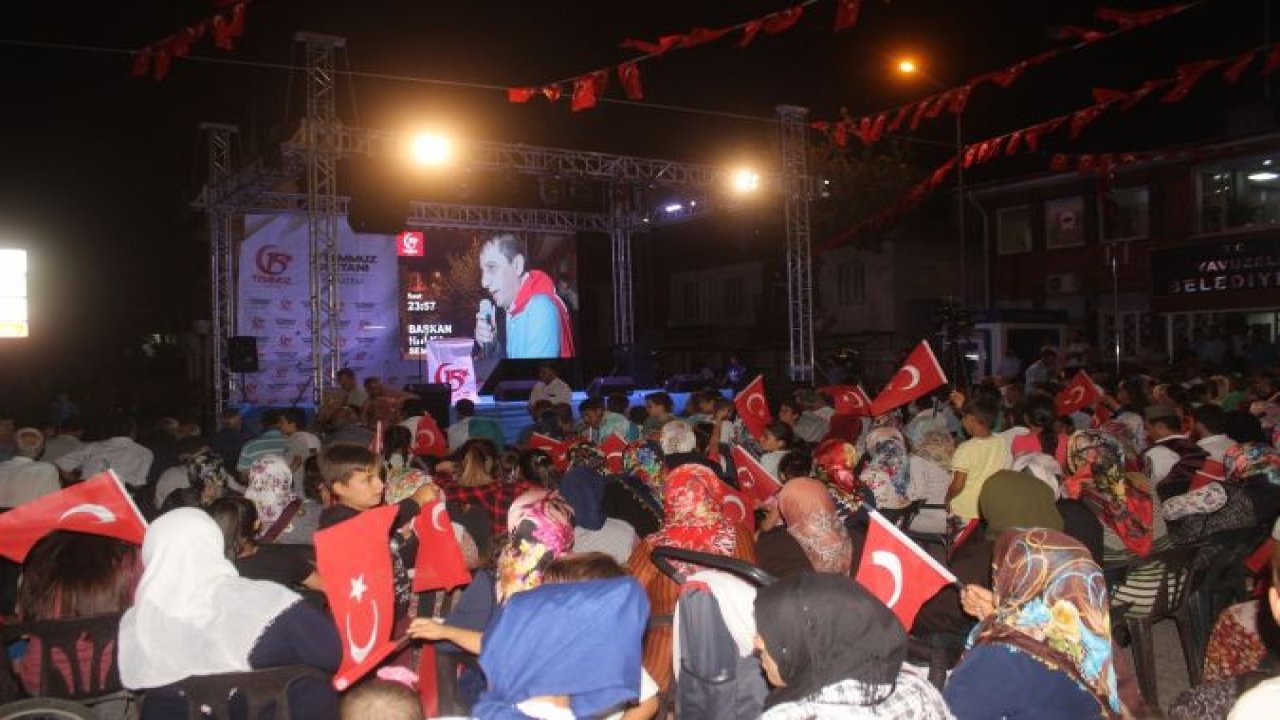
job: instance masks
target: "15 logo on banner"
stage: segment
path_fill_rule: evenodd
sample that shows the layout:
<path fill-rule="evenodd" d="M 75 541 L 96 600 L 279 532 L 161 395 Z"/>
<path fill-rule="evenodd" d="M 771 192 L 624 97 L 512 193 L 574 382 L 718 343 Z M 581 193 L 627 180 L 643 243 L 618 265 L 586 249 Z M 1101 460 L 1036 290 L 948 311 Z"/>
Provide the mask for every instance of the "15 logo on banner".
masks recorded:
<path fill-rule="evenodd" d="M 400 233 L 397 237 L 397 255 L 401 257 L 423 257 L 425 248 L 425 239 L 423 231 L 407 231 Z"/>

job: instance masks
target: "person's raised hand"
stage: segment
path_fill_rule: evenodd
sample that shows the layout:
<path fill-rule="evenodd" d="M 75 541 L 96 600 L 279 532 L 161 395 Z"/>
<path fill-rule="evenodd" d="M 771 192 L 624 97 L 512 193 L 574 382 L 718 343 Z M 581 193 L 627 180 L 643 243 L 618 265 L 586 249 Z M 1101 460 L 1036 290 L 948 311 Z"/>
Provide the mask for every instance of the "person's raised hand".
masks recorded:
<path fill-rule="evenodd" d="M 966 397 L 964 393 L 958 390 L 953 390 L 949 396 L 949 402 L 957 411 L 961 409 L 965 403 Z"/>
<path fill-rule="evenodd" d="M 427 482 L 418 488 L 411 497 L 420 506 L 424 506 L 436 500 L 440 497 L 440 491 L 437 485 L 433 482 Z"/>
<path fill-rule="evenodd" d="M 493 342 L 495 339 L 495 331 L 494 327 L 489 321 L 486 315 L 477 313 L 476 318 L 476 324 L 474 336 L 475 341 L 482 344 Z"/>
<path fill-rule="evenodd" d="M 433 619 L 429 618 L 415 618 L 411 623 L 407 630 L 407 634 L 412 638 L 420 640 L 435 641 L 446 639 L 450 627 Z"/>
<path fill-rule="evenodd" d="M 965 612 L 981 621 L 995 611 L 995 598 L 991 591 L 978 585 L 970 584 L 964 586 L 960 594 L 961 605 Z"/>

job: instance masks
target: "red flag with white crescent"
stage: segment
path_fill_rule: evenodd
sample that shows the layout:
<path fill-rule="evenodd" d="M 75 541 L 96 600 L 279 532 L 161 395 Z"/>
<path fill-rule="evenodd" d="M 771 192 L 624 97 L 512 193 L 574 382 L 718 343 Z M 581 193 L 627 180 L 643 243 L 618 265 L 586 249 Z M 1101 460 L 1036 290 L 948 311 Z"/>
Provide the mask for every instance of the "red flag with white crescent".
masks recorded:
<path fill-rule="evenodd" d="M 442 458 L 449 454 L 447 437 L 430 414 L 424 414 L 420 418 L 417 426 L 413 450 L 413 454 L 422 457 L 431 456 Z"/>
<path fill-rule="evenodd" d="M 934 391 L 948 382 L 947 378 L 927 340 L 924 340 L 911 352 L 906 361 L 872 403 L 872 415 L 877 416 L 882 415 L 896 408 L 907 404 Z"/>
<path fill-rule="evenodd" d="M 819 388 L 819 392 L 830 396 L 834 401 L 835 414 L 839 415 L 862 416 L 871 416 L 872 402 L 861 385 L 835 385 Z"/>
<path fill-rule="evenodd" d="M 0 555 L 19 563 L 23 562 L 31 549 L 42 537 L 56 530 L 65 530 L 110 537 L 141 545 L 147 529 L 147 523 L 114 472 L 107 470 L 64 489 L 18 506 L 0 515 Z"/>
<path fill-rule="evenodd" d="M 726 486 L 722 489 L 724 494 L 722 501 L 722 514 L 728 519 L 744 527 L 750 532 L 754 532 L 756 528 L 754 510 L 758 503 L 749 495 Z"/>
<path fill-rule="evenodd" d="M 601 451 L 605 456 L 608 473 L 614 475 L 624 473 L 623 455 L 628 446 L 625 440 L 611 432 L 598 446 Z"/>
<path fill-rule="evenodd" d="M 585 442 L 578 438 L 571 438 L 561 441 L 539 433 L 533 433 L 528 442 L 530 448 L 544 451 L 551 457 L 557 470 L 563 471 L 567 465 L 568 451 L 580 442 Z"/>
<path fill-rule="evenodd" d="M 471 583 L 471 574 L 467 568 L 463 554 L 453 530 L 452 522 L 443 502 L 437 501 L 423 506 L 413 525 L 418 539 L 418 547 L 413 584 L 414 593 L 441 589 L 450 589 Z"/>
<path fill-rule="evenodd" d="M 391 529 L 399 507 L 392 505 L 374 508 L 315 534 L 314 539 L 318 571 L 324 581 L 325 593 L 343 645 L 343 661 L 332 682 L 337 690 L 344 691 L 397 650 L 397 643 L 391 639 L 395 610 L 392 564 L 389 541 Z"/>
<path fill-rule="evenodd" d="M 747 429 L 757 440 L 761 438 L 766 427 L 773 419 L 764 390 L 763 376 L 760 375 L 750 382 L 734 399 L 734 404 L 737 412 Z"/>
<path fill-rule="evenodd" d="M 731 450 L 731 455 L 735 465 L 739 489 L 760 502 L 767 500 L 777 494 L 781 489 L 781 485 L 763 466 L 754 456 L 739 445 L 734 445 Z"/>
<path fill-rule="evenodd" d="M 945 586 L 957 582 L 956 577 L 880 514 L 872 509 L 869 513 L 870 522 L 859 567 L 855 579 L 893 611 L 905 628 L 909 631 L 921 606 Z"/>
<path fill-rule="evenodd" d="M 1102 394 L 1085 370 L 1079 370 L 1070 381 L 1055 398 L 1055 411 L 1058 416 L 1069 416 L 1098 402 L 1102 398 Z"/>

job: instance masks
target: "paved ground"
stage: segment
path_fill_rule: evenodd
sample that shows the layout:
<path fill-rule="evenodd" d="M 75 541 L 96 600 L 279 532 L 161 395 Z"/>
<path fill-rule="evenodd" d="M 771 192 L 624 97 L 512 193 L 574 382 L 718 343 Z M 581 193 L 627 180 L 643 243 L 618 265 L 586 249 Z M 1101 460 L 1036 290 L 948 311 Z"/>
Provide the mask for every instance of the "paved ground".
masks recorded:
<path fill-rule="evenodd" d="M 1153 630 L 1157 671 L 1157 687 L 1160 698 L 1160 710 L 1167 710 L 1175 697 L 1190 685 L 1175 623 L 1171 620 L 1158 623 Z"/>

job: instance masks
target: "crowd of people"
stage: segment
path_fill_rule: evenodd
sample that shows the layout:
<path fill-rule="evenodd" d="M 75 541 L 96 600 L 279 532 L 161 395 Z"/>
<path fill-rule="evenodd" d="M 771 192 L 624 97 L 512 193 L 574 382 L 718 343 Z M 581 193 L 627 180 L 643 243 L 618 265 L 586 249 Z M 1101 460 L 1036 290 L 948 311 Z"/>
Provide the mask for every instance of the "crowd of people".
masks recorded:
<path fill-rule="evenodd" d="M 464 399 L 452 424 L 429 417 L 418 399 L 342 373 L 338 393 L 314 416 L 296 408 L 266 409 L 252 435 L 238 410 L 227 410 L 208 434 L 195 422 L 164 418 L 142 432 L 126 413 L 84 423 L 72 407 L 44 428 L 0 418 L 0 508 L 18 508 L 109 469 L 119 477 L 151 523 L 141 548 L 112 538 L 56 530 L 40 539 L 0 598 L 0 611 L 22 623 L 114 614 L 120 616 L 115 664 L 122 684 L 142 697 L 142 718 L 186 718 L 185 678 L 293 665 L 331 677 L 342 661 L 346 634 L 329 614 L 313 545 L 315 535 L 384 505 L 398 506 L 388 542 L 394 575 L 394 636 L 412 641 L 347 691 L 310 676 L 288 687 L 292 718 L 422 718 L 426 712 L 463 712 L 479 718 L 715 717 L 818 718 L 1054 718 L 1269 717 L 1280 694 L 1280 645 L 1269 644 L 1280 610 L 1280 377 L 1267 367 L 1245 374 L 1214 375 L 1195 359 L 1132 377 L 1092 376 L 1102 395 L 1094 405 L 1064 416 L 1056 399 L 1073 374 L 1047 350 L 1032 367 L 963 388 L 945 388 L 876 417 L 838 413 L 833 398 L 815 387 L 775 392 L 771 423 L 754 435 L 719 389 L 693 392 L 682 408 L 664 391 L 633 407 L 625 394 L 587 398 L 573 408 L 568 386 L 546 367 L 529 403 L 530 424 L 513 438 Z M 1144 693 L 1122 628 L 1157 605 L 1165 551 L 1195 546 L 1199 566 L 1243 568 L 1205 642 L 1202 681 L 1165 708 Z M 927 601 L 909 627 L 857 581 L 871 511 L 881 513 L 943 562 L 959 580 Z M 435 501 L 443 501 L 472 582 L 452 592 L 413 593 L 411 580 L 419 549 L 413 519 Z M 782 488 L 743 513 L 734 446 L 745 448 Z M 9 645 L 14 675 L 25 694 L 42 694 L 38 636 Z M 776 581 L 762 585 L 663 553 L 671 547 L 756 567 Z M 740 682 L 729 693 L 692 670 L 718 642 Z M 715 597 L 714 622 L 683 623 L 692 587 Z M 921 645 L 959 649 L 944 682 L 935 677 Z M 447 452 L 424 453 L 428 428 L 444 432 Z M 424 677 L 424 657 L 448 670 Z"/>

